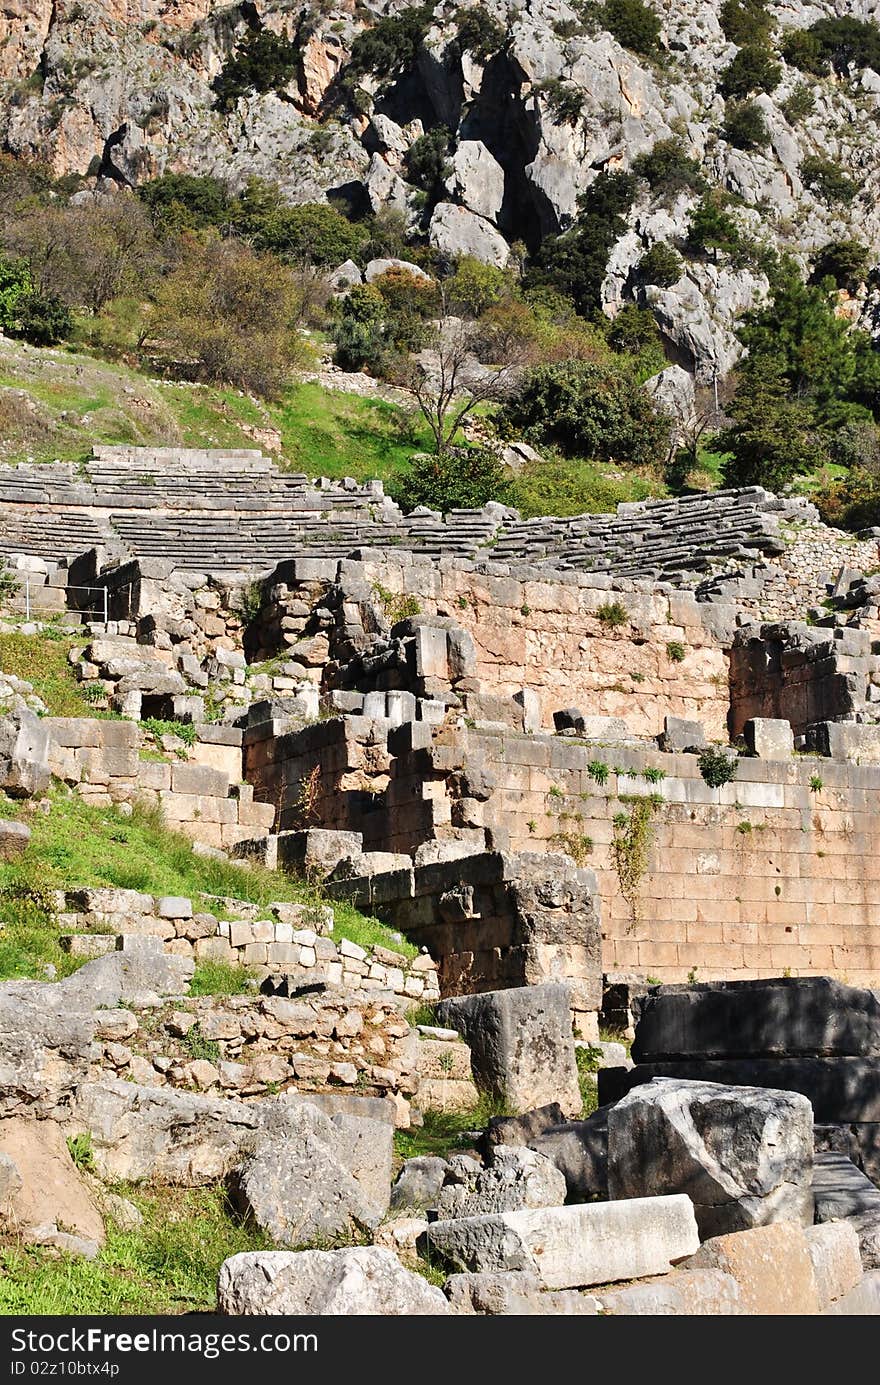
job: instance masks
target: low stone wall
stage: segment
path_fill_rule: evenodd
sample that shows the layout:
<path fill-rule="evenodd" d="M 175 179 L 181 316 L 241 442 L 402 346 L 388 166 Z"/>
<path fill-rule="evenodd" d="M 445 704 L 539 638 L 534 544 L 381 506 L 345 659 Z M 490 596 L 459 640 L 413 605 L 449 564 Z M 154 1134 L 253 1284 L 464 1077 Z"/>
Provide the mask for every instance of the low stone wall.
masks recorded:
<path fill-rule="evenodd" d="M 140 758 L 138 726 L 131 721 L 90 718 L 45 718 L 50 738 L 49 761 L 52 773 L 77 791 L 85 801 L 103 806 L 139 801 L 161 805 L 166 822 L 194 840 L 212 848 L 230 850 L 242 843 L 266 837 L 273 824 L 274 812 L 270 805 L 255 801 L 252 785 L 240 782 L 240 729 L 221 727 L 204 727 L 190 752 L 199 760 L 148 760 Z"/>
<path fill-rule="evenodd" d="M 75 956 L 92 958 L 116 950 L 120 936 L 156 939 L 156 945 L 175 955 L 227 962 L 251 968 L 259 981 L 273 975 L 285 975 L 292 985 L 321 986 L 397 996 L 402 1004 L 432 1003 L 440 997 L 436 965 L 425 952 L 413 958 L 375 944 L 367 950 L 347 939 L 335 940 L 329 936 L 334 926 L 333 909 L 326 905 L 276 902 L 263 908 L 242 901 L 206 898 L 195 902 L 187 898 L 157 897 L 130 890 L 101 887 L 59 892 L 56 905 L 63 946 Z M 226 917 L 220 918 L 206 907 L 211 904 Z"/>

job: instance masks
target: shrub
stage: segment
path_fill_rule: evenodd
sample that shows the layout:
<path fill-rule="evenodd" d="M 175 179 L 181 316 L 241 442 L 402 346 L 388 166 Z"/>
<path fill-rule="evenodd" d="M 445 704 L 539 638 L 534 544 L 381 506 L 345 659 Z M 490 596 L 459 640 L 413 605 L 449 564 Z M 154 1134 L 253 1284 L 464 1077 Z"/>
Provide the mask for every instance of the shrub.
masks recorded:
<path fill-rule="evenodd" d="M 408 180 L 429 194 L 432 195 L 445 176 L 447 169 L 447 157 L 449 148 L 450 134 L 446 126 L 440 125 L 417 138 L 410 147 L 406 156 L 406 163 Z"/>
<path fill-rule="evenodd" d="M 542 95 L 547 102 L 555 123 L 576 126 L 581 117 L 585 99 L 584 93 L 576 87 L 558 78 L 547 78 L 535 87 L 536 93 Z"/>
<path fill-rule="evenodd" d="M 813 266 L 812 282 L 820 283 L 826 278 L 832 278 L 837 288 L 853 291 L 859 287 L 867 278 L 871 263 L 871 255 L 866 245 L 855 239 L 829 242 L 816 253 Z"/>
<path fill-rule="evenodd" d="M 687 229 L 687 240 L 691 249 L 699 253 L 710 254 L 716 261 L 719 252 L 731 254 L 737 250 L 741 242 L 740 232 L 734 219 L 727 210 L 728 200 L 720 190 L 705 194 L 691 212 Z"/>
<path fill-rule="evenodd" d="M 742 45 L 768 39 L 773 27 L 773 20 L 766 7 L 765 0 L 724 0 L 719 13 L 719 20 L 725 36 L 731 43 Z"/>
<path fill-rule="evenodd" d="M 471 7 L 459 9 L 455 16 L 456 33 L 459 45 L 463 52 L 468 52 L 477 62 L 485 64 L 500 51 L 506 41 L 506 30 L 482 5 L 478 4 Z"/>
<path fill-rule="evenodd" d="M 619 601 L 613 601 L 599 606 L 596 612 L 597 619 L 605 626 L 612 629 L 619 628 L 628 623 L 629 619 L 629 613 L 626 607 Z"/>
<path fill-rule="evenodd" d="M 280 207 L 265 218 L 254 236 L 256 249 L 272 251 L 294 261 L 308 261 L 316 265 L 337 266 L 347 259 L 355 257 L 367 238 L 367 228 L 352 223 L 336 208 L 327 203 L 303 203 L 295 206 Z"/>
<path fill-rule="evenodd" d="M 656 242 L 642 256 L 636 269 L 641 282 L 663 288 L 671 287 L 682 277 L 684 266 L 682 258 L 671 246 L 664 242 Z"/>
<path fill-rule="evenodd" d="M 813 191 L 822 200 L 830 205 L 841 203 L 847 205 L 852 202 L 858 191 L 857 185 L 845 174 L 840 165 L 832 160 L 819 156 L 810 155 L 804 158 L 800 166 L 800 173 L 805 185 Z"/>
<path fill-rule="evenodd" d="M 495 455 L 487 449 L 468 446 L 456 446 L 438 454 L 417 454 L 411 460 L 407 469 L 391 486 L 393 497 L 403 508 L 410 510 L 420 505 L 446 512 L 454 508 L 479 508 L 490 500 L 504 501 L 507 491 L 507 482 L 503 466 Z"/>
<path fill-rule="evenodd" d="M 657 49 L 661 28 L 661 21 L 652 7 L 641 0 L 606 0 L 602 17 L 605 26 L 623 47 L 644 55 L 649 55 Z"/>
<path fill-rule="evenodd" d="M 266 29 L 249 29 L 237 43 L 231 56 L 227 58 L 221 71 L 212 84 L 218 110 L 228 112 L 236 100 L 253 92 L 264 94 L 283 90 L 296 75 L 299 64 L 300 54 L 298 46 L 283 36 Z"/>
<path fill-rule="evenodd" d="M 803 120 L 809 117 L 815 109 L 815 96 L 812 88 L 805 82 L 801 82 L 794 89 L 788 97 L 780 103 L 780 108 L 785 117 L 791 125 L 796 126 Z"/>
<path fill-rule="evenodd" d="M 58 296 L 33 292 L 23 296 L 19 303 L 17 321 L 11 333 L 36 346 L 50 346 L 68 337 L 73 329 L 73 318 L 70 308 Z"/>
<path fill-rule="evenodd" d="M 762 109 L 754 101 L 737 101 L 727 103 L 722 130 L 725 137 L 734 147 L 747 151 L 765 148 L 770 140 L 770 132 Z"/>
<path fill-rule="evenodd" d="M 138 187 L 138 196 L 150 210 L 155 222 L 173 222 L 178 229 L 188 228 L 199 229 L 208 226 L 219 226 L 229 219 L 231 205 L 228 187 L 215 177 L 173 173 L 167 173 Z"/>
<path fill-rule="evenodd" d="M 796 475 L 807 473 L 825 460 L 822 443 L 816 432 L 814 417 L 810 406 L 793 396 L 779 362 L 768 356 L 748 357 L 737 374 L 737 392 L 727 411 L 733 422 L 714 439 L 715 451 L 730 454 L 723 465 L 724 483 L 731 486 L 762 485 L 779 490 Z"/>
<path fill-rule="evenodd" d="M 513 285 L 512 277 L 509 272 L 483 262 L 472 256 L 464 255 L 458 261 L 455 272 L 445 283 L 447 300 L 454 312 L 460 310 L 473 317 L 478 317 L 495 305 L 511 296 Z"/>
<path fill-rule="evenodd" d="M 701 190 L 706 186 L 699 161 L 689 154 L 687 146 L 681 138 L 675 136 L 655 142 L 651 150 L 637 156 L 633 161 L 632 167 L 634 174 L 645 179 L 654 192 L 671 195 L 685 189 Z"/>
<path fill-rule="evenodd" d="M 730 754 L 722 748 L 708 747 L 700 753 L 698 760 L 700 773 L 705 783 L 711 787 L 719 787 L 735 779 L 738 771 L 738 755 Z"/>
<path fill-rule="evenodd" d="M 720 90 L 725 97 L 745 97 L 754 92 L 771 93 L 778 85 L 782 76 L 782 67 L 767 44 L 752 43 L 739 50 L 721 75 Z"/>
<path fill-rule="evenodd" d="M 660 416 L 629 371 L 617 365 L 570 360 L 536 368 L 527 375 L 519 396 L 505 407 L 504 416 L 511 426 L 536 441 L 558 445 L 564 453 L 637 466 L 655 466 L 663 459 L 668 443 L 668 421 Z"/>
<path fill-rule="evenodd" d="M 608 340 L 615 352 L 627 354 L 638 359 L 638 368 L 643 371 L 646 366 L 648 375 L 663 369 L 667 363 L 657 322 L 650 308 L 641 308 L 631 302 L 623 305 L 607 328 Z"/>

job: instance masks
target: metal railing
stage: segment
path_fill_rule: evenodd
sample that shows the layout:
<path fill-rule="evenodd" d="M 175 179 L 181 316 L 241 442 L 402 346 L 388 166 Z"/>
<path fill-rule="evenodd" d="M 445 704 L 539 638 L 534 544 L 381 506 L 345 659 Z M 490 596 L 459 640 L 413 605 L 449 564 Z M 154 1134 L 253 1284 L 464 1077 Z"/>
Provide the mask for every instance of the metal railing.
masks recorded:
<path fill-rule="evenodd" d="M 110 593 L 107 586 L 66 585 L 63 589 L 67 600 L 66 609 L 80 615 L 102 620 L 105 625 L 109 622 Z M 73 592 L 98 594 L 99 598 L 94 607 L 70 607 L 69 595 Z M 30 577 L 26 576 L 24 582 L 25 618 L 30 621 L 34 602 L 32 598 L 32 586 Z M 130 619 L 132 607 L 132 583 L 120 590 L 128 590 L 128 616 Z M 33 587 L 34 598 L 40 592 L 45 592 L 47 588 L 45 582 Z"/>

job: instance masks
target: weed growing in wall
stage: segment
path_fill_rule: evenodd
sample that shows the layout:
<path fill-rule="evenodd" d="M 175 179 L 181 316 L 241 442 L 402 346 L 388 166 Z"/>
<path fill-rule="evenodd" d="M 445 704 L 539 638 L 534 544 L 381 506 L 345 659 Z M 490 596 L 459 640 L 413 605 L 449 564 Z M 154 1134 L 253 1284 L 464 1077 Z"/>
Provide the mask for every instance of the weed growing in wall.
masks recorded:
<path fill-rule="evenodd" d="M 421 607 L 418 601 L 414 596 L 393 592 L 376 581 L 372 588 L 374 594 L 381 605 L 387 619 L 392 626 L 403 620 L 421 613 Z"/>
<path fill-rule="evenodd" d="M 640 887 L 648 867 L 649 854 L 653 840 L 653 820 L 657 809 L 663 801 L 658 795 L 627 800 L 629 808 L 618 813 L 613 820 L 612 857 L 621 893 L 629 908 L 631 931 L 638 925 L 641 915 Z"/>
<path fill-rule="evenodd" d="M 629 621 L 629 615 L 625 606 L 619 601 L 605 603 L 596 610 L 596 618 L 605 626 L 612 629 L 621 627 Z"/>
<path fill-rule="evenodd" d="M 705 783 L 711 787 L 719 787 L 735 779 L 738 771 L 739 757 L 735 755 L 730 755 L 722 748 L 708 747 L 699 754 L 698 764 L 701 775 Z"/>
<path fill-rule="evenodd" d="M 673 662 L 679 663 L 683 662 L 686 656 L 686 648 L 684 644 L 679 641 L 669 641 L 666 646 L 667 657 Z"/>
<path fill-rule="evenodd" d="M 595 782 L 601 786 L 605 785 L 608 780 L 610 772 L 608 764 L 599 760 L 595 760 L 590 762 L 587 768 L 589 775 Z"/>

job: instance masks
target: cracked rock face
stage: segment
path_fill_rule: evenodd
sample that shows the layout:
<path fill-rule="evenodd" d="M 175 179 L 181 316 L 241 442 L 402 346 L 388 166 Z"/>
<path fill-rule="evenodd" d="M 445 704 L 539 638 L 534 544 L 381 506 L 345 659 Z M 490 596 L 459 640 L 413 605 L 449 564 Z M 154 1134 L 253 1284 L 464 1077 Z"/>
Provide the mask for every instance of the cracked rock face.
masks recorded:
<path fill-rule="evenodd" d="M 687 1192 L 692 1201 L 702 1239 L 779 1221 L 812 1223 L 813 1207 L 811 1186 L 813 1153 L 812 1108 L 807 1098 L 797 1093 L 674 1079 L 656 1079 L 632 1092 L 610 1110 L 608 1121 L 608 1192 L 613 1200 Z"/>
<path fill-rule="evenodd" d="M 249 23 L 240 10 L 210 11 L 203 0 L 91 5 L 9 2 L 0 19 L 0 138 L 11 153 L 47 161 L 56 172 L 98 175 L 98 188 L 135 186 L 166 171 L 212 174 L 240 187 L 251 174 L 277 181 L 289 202 L 316 201 L 341 188 L 374 209 L 396 207 L 446 255 L 470 254 L 503 266 L 515 241 L 534 249 L 542 236 L 565 230 L 577 216 L 577 199 L 604 170 L 625 170 L 660 139 L 681 138 L 709 178 L 739 199 L 735 217 L 752 240 L 807 258 L 829 240 L 856 236 L 880 254 L 880 151 L 867 132 L 880 100 L 880 77 L 868 68 L 845 81 L 820 82 L 784 65 L 777 90 L 754 96 L 770 132 L 768 147 L 744 152 L 724 138 L 719 76 L 736 51 L 719 24 L 721 0 L 654 0 L 661 22 L 661 65 L 626 50 L 608 32 L 589 32 L 566 0 L 537 0 L 525 10 L 511 0 L 489 0 L 487 8 L 509 35 L 501 49 L 482 63 L 460 50 L 454 27 L 439 6 L 412 72 L 386 90 L 369 74 L 360 83 L 368 97 L 365 115 L 333 107 L 335 85 L 357 35 L 387 11 L 379 0 L 353 14 L 337 0 L 304 31 L 300 14 L 263 0 L 252 7 L 258 23 L 300 45 L 300 72 L 282 93 L 240 97 L 228 113 L 216 110 L 211 85 Z M 645 185 L 611 258 L 602 301 L 609 317 L 633 297 L 654 311 L 673 358 L 705 384 L 728 373 L 737 360 L 736 319 L 766 295 L 767 279 L 755 269 L 689 260 L 678 283 L 666 289 L 638 283 L 633 268 L 657 240 L 682 246 L 695 193 L 651 191 Z M 429 214 L 406 179 L 406 152 L 420 132 L 441 124 L 451 138 L 443 199 Z M 799 167 L 811 153 L 837 162 L 860 189 L 852 205 L 829 205 L 805 185 Z M 791 0 L 772 8 L 780 29 L 807 27 L 824 14 L 876 19 L 876 7 L 859 0 L 817 5 Z M 794 120 L 786 115 L 787 99 L 805 84 L 814 96 L 813 110 Z M 848 316 L 871 328 L 874 308 L 861 296 L 841 305 Z M 554 82 L 572 99 L 564 108 L 554 97 Z"/>

